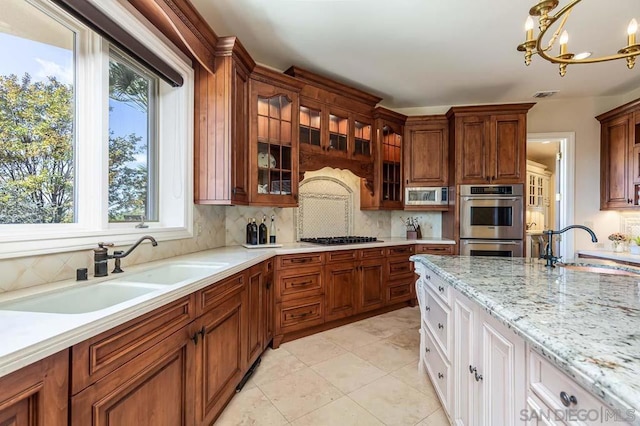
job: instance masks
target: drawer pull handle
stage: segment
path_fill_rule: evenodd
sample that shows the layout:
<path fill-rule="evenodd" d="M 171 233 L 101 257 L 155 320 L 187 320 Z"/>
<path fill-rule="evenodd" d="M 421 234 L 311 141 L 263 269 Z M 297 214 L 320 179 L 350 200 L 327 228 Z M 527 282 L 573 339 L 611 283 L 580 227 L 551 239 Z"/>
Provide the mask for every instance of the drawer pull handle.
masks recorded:
<path fill-rule="evenodd" d="M 426 347 L 425 350 L 426 353 L 429 353 L 430 352 L 430 348 Z"/>
<path fill-rule="evenodd" d="M 294 263 L 306 263 L 311 261 L 311 258 L 299 258 L 297 259 L 291 259 L 291 262 Z"/>
<path fill-rule="evenodd" d="M 477 369 L 476 368 L 471 366 L 470 364 L 469 366 L 469 372 L 472 374 L 477 372 Z"/>
<path fill-rule="evenodd" d="M 197 345 L 199 339 L 198 337 L 200 334 L 200 338 L 204 340 L 205 334 L 206 334 L 206 330 L 204 326 L 200 329 L 202 330 L 197 331 L 191 338 L 195 345 Z"/>
<path fill-rule="evenodd" d="M 298 283 L 291 283 L 290 286 L 293 287 L 300 287 L 312 284 L 313 281 L 312 280 L 309 280 Z"/>
<path fill-rule="evenodd" d="M 432 310 L 431 309 L 430 306 L 426 306 L 425 310 L 428 311 Z"/>
<path fill-rule="evenodd" d="M 475 377 L 475 380 L 478 382 L 482 380 L 483 380 L 483 376 L 482 375 L 478 375 L 478 373 L 476 372 L 474 373 Z"/>
<path fill-rule="evenodd" d="M 307 316 L 312 314 L 312 312 L 306 312 L 296 315 L 291 315 L 291 318 L 295 319 L 299 318 L 303 318 Z"/>
<path fill-rule="evenodd" d="M 426 279 L 430 281 L 431 280 L 431 276 L 429 274 L 428 276 L 427 274 Z"/>
<path fill-rule="evenodd" d="M 577 398 L 573 395 L 569 395 L 565 392 L 563 390 L 560 394 L 560 398 L 562 403 L 565 407 L 568 407 L 573 404 L 577 404 Z"/>
<path fill-rule="evenodd" d="M 445 376 L 441 373 L 438 373 L 438 377 L 439 379 L 443 379 L 444 377 Z"/>
<path fill-rule="evenodd" d="M 438 286 L 438 290 L 442 293 L 443 293 L 445 289 L 444 288 L 443 286 Z"/>
<path fill-rule="evenodd" d="M 444 330 L 444 325 L 442 323 L 438 323 L 438 328 L 442 330 L 443 328 Z"/>

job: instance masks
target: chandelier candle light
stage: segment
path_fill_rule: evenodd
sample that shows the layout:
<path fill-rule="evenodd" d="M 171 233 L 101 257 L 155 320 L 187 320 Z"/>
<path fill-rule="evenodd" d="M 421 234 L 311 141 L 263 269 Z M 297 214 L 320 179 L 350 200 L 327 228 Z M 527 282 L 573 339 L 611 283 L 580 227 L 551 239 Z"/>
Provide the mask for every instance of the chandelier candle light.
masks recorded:
<path fill-rule="evenodd" d="M 573 9 L 582 0 L 572 0 L 554 15 L 548 14 L 559 5 L 559 0 L 543 0 L 531 8 L 525 23 L 526 41 L 517 46 L 517 51 L 524 52 L 525 62 L 527 66 L 531 63 L 532 54 L 536 54 L 549 62 L 559 64 L 560 75 L 565 76 L 567 65 L 602 62 L 626 58 L 627 68 L 632 69 L 635 64 L 636 56 L 640 55 L 640 44 L 636 44 L 636 35 L 638 28 L 638 24 L 635 18 L 631 19 L 627 29 L 627 46 L 621 49 L 616 54 L 591 58 L 591 52 L 575 54 L 568 52 L 568 43 L 569 37 L 567 32 L 564 28 L 565 24 Z M 546 47 L 543 47 L 542 41 L 545 34 L 554 23 L 561 19 L 560 25 L 553 34 Z M 549 53 L 559 36 L 559 56 L 554 56 Z M 534 37 L 534 22 L 533 15 L 538 17 L 539 34 Z"/>

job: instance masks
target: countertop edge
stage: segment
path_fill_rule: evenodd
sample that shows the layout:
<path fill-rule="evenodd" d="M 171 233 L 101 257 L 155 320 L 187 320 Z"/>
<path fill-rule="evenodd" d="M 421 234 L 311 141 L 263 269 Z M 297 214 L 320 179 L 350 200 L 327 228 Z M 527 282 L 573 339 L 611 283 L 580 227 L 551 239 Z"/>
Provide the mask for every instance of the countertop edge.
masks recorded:
<path fill-rule="evenodd" d="M 432 239 L 410 240 L 388 237 L 383 241 L 375 243 L 355 244 L 340 246 L 326 246 L 307 244 L 287 243 L 281 248 L 247 249 L 240 246 L 226 246 L 187 254 L 129 267 L 126 271 L 137 272 L 149 269 L 162 263 L 184 261 L 204 256 L 229 254 L 228 250 L 238 250 L 238 253 L 255 254 L 255 257 L 241 261 L 216 273 L 193 282 L 172 288 L 162 293 L 128 306 L 112 310 L 108 308 L 95 315 L 85 314 L 68 314 L 79 320 L 78 325 L 60 333 L 43 333 L 43 339 L 0 356 L 0 378 L 76 344 L 141 316 L 176 300 L 227 278 L 252 266 L 279 255 L 332 251 L 419 244 L 447 244 L 454 245 L 456 241 L 436 238 Z M 25 292 L 31 293 L 46 292 L 60 287 L 73 285 L 73 279 L 62 282 L 48 284 L 15 292 L 21 298 Z M 53 315 L 70 317 L 65 314 L 33 314 L 34 328 Z M 92 278 L 90 282 L 97 283 L 117 278 L 110 275 L 109 279 L 96 280 Z M 22 316 L 27 317 L 30 313 L 23 313 Z M 11 339 L 9 335 L 3 339 Z M 215 262 L 215 257 L 209 260 Z"/>
<path fill-rule="evenodd" d="M 610 389 L 612 385 L 620 386 L 620 383 L 602 382 L 602 376 L 597 375 L 595 370 L 592 375 L 582 367 L 578 359 L 565 357 L 558 354 L 558 348 L 562 348 L 567 354 L 576 352 L 562 344 L 554 342 L 553 336 L 543 332 L 533 323 L 517 315 L 466 283 L 431 262 L 423 255 L 413 255 L 410 259 L 432 269 L 439 277 L 443 279 L 455 289 L 478 305 L 491 316 L 510 329 L 516 334 L 521 337 L 538 353 L 550 361 L 558 368 L 571 377 L 584 388 L 614 408 L 639 411 L 640 407 L 634 407 L 615 392 Z M 633 423 L 640 425 L 640 417 Z"/>

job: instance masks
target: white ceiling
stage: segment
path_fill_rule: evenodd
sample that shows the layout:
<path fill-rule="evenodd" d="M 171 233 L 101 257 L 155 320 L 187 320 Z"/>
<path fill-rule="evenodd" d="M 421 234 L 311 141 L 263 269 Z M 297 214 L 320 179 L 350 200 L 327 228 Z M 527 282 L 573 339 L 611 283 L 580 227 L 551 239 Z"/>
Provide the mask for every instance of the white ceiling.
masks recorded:
<path fill-rule="evenodd" d="M 538 90 L 561 90 L 554 98 L 621 95 L 640 86 L 640 61 L 634 70 L 627 70 L 624 60 L 599 64 L 570 66 L 564 79 L 558 75 L 558 67 L 534 56 L 532 65 L 525 67 L 521 53 L 515 47 L 524 40 L 524 21 L 534 0 L 191 0 L 219 36 L 237 35 L 257 62 L 282 70 L 294 64 L 384 97 L 383 104 L 391 108 L 507 102 L 532 101 L 531 95 Z M 626 28 L 631 17 L 640 18 L 640 0 L 588 0 L 579 4 L 568 21 L 569 51 L 576 53 L 587 50 L 602 54 L 615 52 L 626 44 Z M 560 8 L 568 0 L 560 0 Z"/>

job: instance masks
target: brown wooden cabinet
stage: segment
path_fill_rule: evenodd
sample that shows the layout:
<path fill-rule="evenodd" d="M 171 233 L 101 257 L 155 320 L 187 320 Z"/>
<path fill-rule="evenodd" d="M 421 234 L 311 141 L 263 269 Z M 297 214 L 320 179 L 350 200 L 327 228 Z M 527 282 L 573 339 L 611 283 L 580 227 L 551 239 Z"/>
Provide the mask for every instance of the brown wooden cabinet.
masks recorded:
<path fill-rule="evenodd" d="M 362 179 L 361 190 L 361 210 L 403 210 L 403 146 L 404 124 L 407 117 L 403 115 L 378 106 L 374 111 L 375 125 L 375 145 L 374 178 L 372 182 Z"/>
<path fill-rule="evenodd" d="M 0 426 L 35 426 L 39 425 L 56 426 L 63 426 L 68 424 L 68 403 L 69 355 L 68 350 L 64 350 L 12 373 L 0 379 Z"/>
<path fill-rule="evenodd" d="M 247 311 L 248 321 L 247 344 L 247 362 L 250 366 L 263 351 L 264 326 L 265 304 L 264 305 L 265 296 L 264 269 L 262 264 L 258 264 L 249 269 L 247 284 Z"/>
<path fill-rule="evenodd" d="M 209 425 L 215 420 L 234 393 L 248 366 L 249 341 L 248 292 L 247 280 L 250 274 L 242 272 L 72 347 L 71 424 L 76 425 L 167 425 L 184 424 Z"/>
<path fill-rule="evenodd" d="M 385 303 L 384 257 L 372 258 L 360 261 L 358 266 L 357 277 L 358 298 L 357 303 L 357 312 L 364 312 L 374 310 L 383 307 Z"/>
<path fill-rule="evenodd" d="M 449 124 L 445 115 L 436 116 L 422 116 L 408 117 L 405 127 L 404 168 L 405 186 L 412 187 L 441 187 L 448 186 L 448 178 Z"/>
<path fill-rule="evenodd" d="M 326 287 L 325 298 L 325 304 L 326 308 L 325 317 L 326 321 L 329 321 L 346 317 L 353 315 L 356 310 L 356 306 L 357 278 L 355 266 L 355 261 L 342 261 L 342 262 L 327 264 L 324 269 L 324 278 Z"/>
<path fill-rule="evenodd" d="M 601 122 L 601 168 L 600 209 L 605 210 L 637 209 L 640 203 L 640 100 L 637 100 L 595 117 Z"/>
<path fill-rule="evenodd" d="M 273 340 L 275 333 L 274 310 L 275 306 L 275 273 L 274 269 L 275 259 L 270 259 L 264 262 L 264 269 L 265 293 L 263 305 L 264 309 L 263 328 L 264 328 L 263 341 L 263 350 L 266 349 L 270 342 Z"/>
<path fill-rule="evenodd" d="M 535 104 L 510 104 L 506 105 L 493 105 L 469 107 L 452 107 L 446 115 L 452 123 L 450 138 L 455 156 L 454 168 L 456 184 L 505 184 L 524 183 L 526 175 L 526 113 Z"/>
<path fill-rule="evenodd" d="M 450 255 L 454 254 L 456 246 L 452 244 L 418 244 L 415 248 L 415 254 L 429 254 L 446 255 Z"/>
<path fill-rule="evenodd" d="M 296 87 L 285 84 L 289 77 L 256 66 L 251 76 L 250 87 L 249 114 L 250 119 L 249 136 L 250 194 L 249 199 L 251 204 L 285 207 L 297 206 L 298 192 L 298 139 L 299 101 Z"/>
<path fill-rule="evenodd" d="M 215 51 L 214 73 L 209 72 L 206 68 L 196 63 L 194 67 L 195 75 L 195 101 L 194 190 L 194 199 L 197 204 L 249 204 L 249 194 L 248 130 L 249 122 L 249 75 L 255 66 L 254 62 L 236 37 L 224 37 L 218 39 Z"/>

